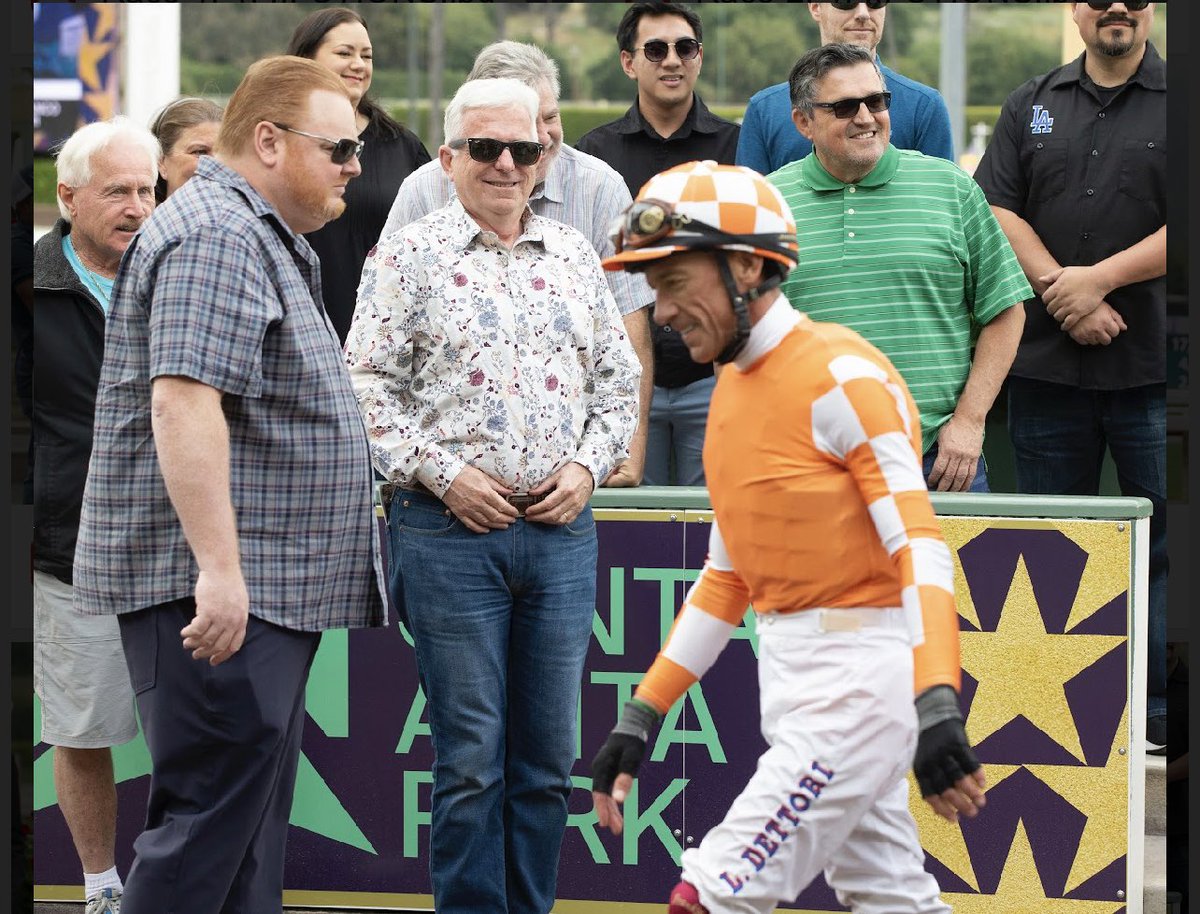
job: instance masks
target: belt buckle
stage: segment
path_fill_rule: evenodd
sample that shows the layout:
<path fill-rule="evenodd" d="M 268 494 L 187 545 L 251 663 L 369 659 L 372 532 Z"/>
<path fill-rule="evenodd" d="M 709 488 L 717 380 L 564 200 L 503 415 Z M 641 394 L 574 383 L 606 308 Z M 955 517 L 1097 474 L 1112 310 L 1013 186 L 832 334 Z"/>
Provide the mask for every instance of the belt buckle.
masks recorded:
<path fill-rule="evenodd" d="M 518 510 L 518 516 L 522 517 L 525 516 L 527 508 L 541 500 L 541 498 L 527 493 L 514 493 L 506 497 L 507 502 Z"/>
<path fill-rule="evenodd" d="M 862 620 L 855 614 L 850 612 L 826 609 L 820 609 L 818 619 L 818 630 L 822 632 L 858 632 L 863 626 Z"/>

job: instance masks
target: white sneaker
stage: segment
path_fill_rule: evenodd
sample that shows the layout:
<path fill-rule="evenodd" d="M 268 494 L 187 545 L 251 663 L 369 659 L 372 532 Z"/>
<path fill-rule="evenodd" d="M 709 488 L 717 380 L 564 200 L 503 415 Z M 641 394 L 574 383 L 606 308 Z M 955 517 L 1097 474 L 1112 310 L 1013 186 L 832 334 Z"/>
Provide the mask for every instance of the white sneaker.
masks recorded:
<path fill-rule="evenodd" d="M 119 914 L 121 892 L 111 888 L 106 888 L 98 895 L 88 899 L 83 914 Z"/>

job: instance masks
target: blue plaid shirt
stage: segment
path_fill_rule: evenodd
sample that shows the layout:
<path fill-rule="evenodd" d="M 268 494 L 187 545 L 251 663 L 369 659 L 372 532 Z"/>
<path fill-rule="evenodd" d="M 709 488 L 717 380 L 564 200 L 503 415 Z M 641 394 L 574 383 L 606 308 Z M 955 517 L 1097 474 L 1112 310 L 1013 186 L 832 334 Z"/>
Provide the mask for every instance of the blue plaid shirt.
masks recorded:
<path fill-rule="evenodd" d="M 151 423 L 151 380 L 160 376 L 183 376 L 221 390 L 230 439 L 230 486 L 252 616 L 288 628 L 308 631 L 385 624 L 383 580 L 366 435 L 335 332 L 322 309 L 319 262 L 306 241 L 285 226 L 270 204 L 234 171 L 205 156 L 192 179 L 157 210 L 128 248 L 115 281 L 96 407 L 95 436 L 75 556 L 74 599 L 77 610 L 92 614 L 123 613 L 193 595 L 198 569 L 159 471 Z"/>

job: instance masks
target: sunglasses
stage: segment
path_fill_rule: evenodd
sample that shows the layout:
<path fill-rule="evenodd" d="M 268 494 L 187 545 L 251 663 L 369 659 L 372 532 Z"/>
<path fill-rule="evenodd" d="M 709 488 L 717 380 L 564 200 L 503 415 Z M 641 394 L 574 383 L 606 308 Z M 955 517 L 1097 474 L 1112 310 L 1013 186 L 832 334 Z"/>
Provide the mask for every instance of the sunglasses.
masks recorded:
<path fill-rule="evenodd" d="M 289 132 L 318 140 L 329 144 L 333 147 L 328 151 L 333 164 L 342 165 L 346 163 L 353 157 L 361 156 L 365 145 L 363 141 L 352 139 L 335 139 L 299 130 L 277 122 L 271 122 L 276 128 Z"/>
<path fill-rule="evenodd" d="M 1130 2 L 1125 2 L 1124 5 L 1129 11 L 1140 11 L 1145 9 L 1149 4 L 1149 0 L 1130 0 Z M 1096 11 L 1105 11 L 1114 4 L 1107 2 L 1092 2 L 1089 0 L 1087 6 Z"/>
<path fill-rule="evenodd" d="M 859 5 L 858 2 L 849 2 L 849 0 L 832 0 L 831 5 L 838 10 L 847 11 L 853 10 Z M 886 6 L 888 0 L 864 0 L 869 9 L 875 10 L 880 9 Z"/>
<path fill-rule="evenodd" d="M 663 61 L 667 58 L 670 48 L 674 48 L 679 60 L 690 60 L 697 57 L 702 46 L 701 42 L 693 38 L 682 38 L 675 42 L 668 42 L 656 39 L 648 41 L 640 48 L 634 47 L 633 52 L 641 49 L 647 61 L 658 63 Z"/>
<path fill-rule="evenodd" d="M 544 150 L 543 143 L 532 141 L 518 141 L 506 142 L 491 138 L 481 138 L 480 137 L 451 140 L 448 144 L 451 149 L 459 149 L 466 145 L 471 160 L 483 163 L 492 163 L 498 160 L 505 149 L 509 150 L 515 164 L 519 166 L 532 166 L 539 160 Z"/>
<path fill-rule="evenodd" d="M 813 107 L 829 109 L 837 119 L 846 119 L 854 117 L 858 112 L 860 105 L 865 104 L 869 112 L 877 113 L 890 109 L 891 92 L 884 91 L 859 98 L 852 98 L 842 99 L 835 102 L 812 102 Z"/>

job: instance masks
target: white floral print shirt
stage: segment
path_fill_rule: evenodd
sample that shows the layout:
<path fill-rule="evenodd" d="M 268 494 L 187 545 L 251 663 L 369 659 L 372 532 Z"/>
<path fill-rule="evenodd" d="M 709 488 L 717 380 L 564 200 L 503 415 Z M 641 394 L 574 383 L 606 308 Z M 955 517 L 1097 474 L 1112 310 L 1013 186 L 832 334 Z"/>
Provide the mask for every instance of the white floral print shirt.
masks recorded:
<path fill-rule="evenodd" d="M 367 255 L 345 352 L 357 400 L 367 427 L 374 467 L 391 483 L 408 488 L 419 482 L 440 498 L 465 466 L 477 467 L 518 491 L 527 491 L 572 460 L 588 468 L 598 486 L 616 463 L 625 458 L 638 420 L 639 366 L 593 246 L 573 227 L 526 212 L 521 235 L 510 252 L 492 232 L 482 230 L 455 198 L 446 205 L 380 241 Z"/>

